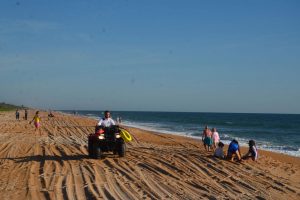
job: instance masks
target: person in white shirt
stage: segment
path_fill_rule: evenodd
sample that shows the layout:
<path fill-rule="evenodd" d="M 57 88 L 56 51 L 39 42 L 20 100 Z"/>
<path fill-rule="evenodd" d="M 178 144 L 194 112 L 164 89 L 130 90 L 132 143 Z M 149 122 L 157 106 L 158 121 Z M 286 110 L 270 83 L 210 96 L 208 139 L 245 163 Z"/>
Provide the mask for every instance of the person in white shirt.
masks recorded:
<path fill-rule="evenodd" d="M 247 154 L 243 156 L 242 160 L 243 159 L 245 159 L 245 160 L 249 158 L 252 158 L 253 161 L 256 161 L 258 157 L 258 152 L 256 147 L 255 142 L 254 140 L 249 140 L 249 150 Z"/>
<path fill-rule="evenodd" d="M 224 151 L 223 150 L 224 144 L 221 142 L 218 143 L 218 148 L 215 150 L 214 155 L 215 157 L 222 158 L 222 160 L 225 156 L 224 155 Z"/>
<path fill-rule="evenodd" d="M 100 119 L 98 123 L 97 122 L 97 126 L 109 127 L 113 125 L 116 125 L 115 121 L 112 119 L 109 111 L 105 111 L 104 114 L 105 117 Z"/>
<path fill-rule="evenodd" d="M 213 144 L 214 148 L 218 148 L 217 147 L 220 140 L 219 133 L 218 133 L 216 128 L 213 128 L 212 130 L 212 134 Z"/>

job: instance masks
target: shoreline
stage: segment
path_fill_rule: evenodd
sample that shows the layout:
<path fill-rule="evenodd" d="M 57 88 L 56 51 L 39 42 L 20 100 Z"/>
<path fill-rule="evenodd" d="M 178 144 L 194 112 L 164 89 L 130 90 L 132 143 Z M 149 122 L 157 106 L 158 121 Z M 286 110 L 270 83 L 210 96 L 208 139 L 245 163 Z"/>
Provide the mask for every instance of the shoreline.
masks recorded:
<path fill-rule="evenodd" d="M 201 141 L 201 137 L 185 135 L 182 135 L 174 133 L 161 132 L 158 130 L 149 130 L 132 126 L 124 125 L 124 126 L 138 129 L 155 133 L 165 134 L 169 134 L 174 136 L 178 136 L 190 138 L 197 140 L 199 140 L 200 143 Z M 300 154 L 299 156 L 293 155 L 287 153 L 279 152 L 274 150 L 274 151 L 267 149 L 262 148 L 258 146 L 259 147 L 257 147 L 259 151 L 272 153 L 279 154 L 285 156 L 287 156 L 300 159 Z M 248 148 L 247 144 L 241 143 L 240 142 L 240 147 L 244 149 L 246 149 Z M 228 143 L 224 143 L 225 146 L 228 146 L 230 141 Z"/>
<path fill-rule="evenodd" d="M 258 149 L 260 155 L 266 155 L 281 161 L 286 161 L 295 163 L 299 165 L 300 168 L 300 157 L 289 155 L 282 153 L 275 152 L 261 149 Z M 173 134 L 167 133 L 163 133 L 156 131 L 145 130 L 141 128 L 139 128 L 123 125 L 128 129 L 135 129 L 140 131 L 141 132 L 145 131 L 154 134 L 158 134 L 165 135 L 173 137 L 173 136 L 178 137 L 182 137 L 187 138 L 195 141 L 200 144 L 198 145 L 203 145 L 201 139 L 188 136 Z M 242 146 L 241 147 L 242 154 L 244 154 L 248 151 L 248 147 Z M 228 144 L 225 144 L 224 149 L 225 150 L 227 150 Z M 282 158 L 283 157 L 285 158 Z"/>
<path fill-rule="evenodd" d="M 168 134 L 176 136 L 180 136 L 190 138 L 192 138 L 196 140 L 201 140 L 201 137 L 199 136 L 194 136 L 183 134 L 180 133 L 182 132 L 174 133 L 176 132 L 172 133 L 171 131 L 165 131 L 156 130 L 149 128 L 149 129 L 145 127 L 145 128 L 132 125 L 133 126 L 124 124 L 126 125 L 123 126 L 125 126 L 142 130 L 147 131 L 159 133 L 164 134 Z M 257 146 L 257 148 L 261 151 L 266 151 L 272 153 L 280 154 L 292 157 L 299 158 L 300 160 L 300 155 L 295 155 L 291 153 L 287 152 L 288 153 L 282 152 L 279 151 L 281 150 L 273 150 L 266 148 L 260 147 L 262 146 Z M 242 148 L 246 148 L 249 146 L 245 143 L 239 143 Z M 228 140 L 222 141 L 225 145 L 229 145 L 230 141 Z M 256 138 L 253 138 L 256 142 L 260 142 L 254 139 Z M 82 116 L 85 117 L 89 117 L 87 116 Z"/>
<path fill-rule="evenodd" d="M 300 149 L 296 147 L 285 145 L 272 144 L 269 145 L 267 141 L 265 140 L 261 141 L 256 139 L 255 136 L 252 138 L 250 138 L 255 140 L 257 144 L 257 148 L 264 151 L 267 151 L 276 153 L 300 158 Z M 196 136 L 190 135 L 186 132 L 182 131 L 166 130 L 160 130 L 160 128 L 150 127 L 133 122 L 125 122 L 127 121 L 123 122 L 124 125 L 129 127 L 138 128 L 147 131 L 159 132 L 165 134 L 180 135 L 184 137 L 188 137 L 197 139 L 201 139 L 201 136 Z M 231 140 L 229 139 L 234 139 L 233 138 L 237 139 L 242 147 L 248 147 L 247 141 L 251 139 L 243 138 L 242 136 L 236 137 L 238 136 L 229 136 L 231 137 L 221 140 L 224 144 L 229 144 Z M 77 116 L 87 117 L 91 119 L 97 120 L 98 117 L 93 114 L 86 115 L 84 114 L 80 114 Z M 63 111 L 58 111 L 64 113 L 66 113 Z M 225 137 L 227 137 L 227 134 L 225 134 Z M 65 114 L 71 114 L 69 113 L 65 112 L 67 113 Z"/>
<path fill-rule="evenodd" d="M 119 124 L 127 127 L 134 128 L 145 131 L 154 132 L 152 133 L 169 134 L 175 136 L 180 136 L 197 140 L 201 140 L 201 137 L 197 136 L 184 135 L 183 132 L 179 132 L 177 133 L 170 131 L 166 131 L 156 130 L 149 128 L 145 127 L 141 127 L 133 125 L 131 125 L 124 123 Z M 274 150 L 273 151 L 269 149 L 265 148 L 260 148 L 262 147 L 258 146 L 257 147 L 260 151 L 274 153 L 288 156 L 298 158 L 300 159 L 300 155 L 294 155 L 291 153 L 286 153 Z M 80 115 L 76 115 L 78 116 L 85 117 L 97 121 L 96 118 L 97 117 L 92 116 Z M 241 148 L 245 148 L 249 147 L 244 143 L 240 143 Z M 230 141 L 225 141 L 227 142 L 222 141 L 225 145 L 226 146 L 228 145 Z M 61 113 L 69 115 L 73 115 L 72 114 L 68 113 L 61 112 Z"/>

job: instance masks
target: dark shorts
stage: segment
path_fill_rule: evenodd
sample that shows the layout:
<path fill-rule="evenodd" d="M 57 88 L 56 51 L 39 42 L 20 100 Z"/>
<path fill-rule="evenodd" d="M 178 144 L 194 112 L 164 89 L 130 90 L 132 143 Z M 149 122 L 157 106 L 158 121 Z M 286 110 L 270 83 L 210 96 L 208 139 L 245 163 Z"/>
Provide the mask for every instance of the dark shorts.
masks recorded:
<path fill-rule="evenodd" d="M 205 145 L 211 146 L 213 142 L 212 143 L 212 138 L 210 137 L 205 137 L 204 142 Z"/>

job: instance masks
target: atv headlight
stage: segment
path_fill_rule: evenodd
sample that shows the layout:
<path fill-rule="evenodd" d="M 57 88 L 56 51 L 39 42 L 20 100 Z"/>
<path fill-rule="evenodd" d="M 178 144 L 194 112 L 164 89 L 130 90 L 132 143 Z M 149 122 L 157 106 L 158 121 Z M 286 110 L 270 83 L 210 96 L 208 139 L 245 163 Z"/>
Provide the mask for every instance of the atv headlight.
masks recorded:
<path fill-rule="evenodd" d="M 120 138 L 121 137 L 118 133 L 116 136 L 116 138 Z"/>
<path fill-rule="evenodd" d="M 98 137 L 100 140 L 104 139 L 104 137 L 105 136 L 101 135 Z"/>

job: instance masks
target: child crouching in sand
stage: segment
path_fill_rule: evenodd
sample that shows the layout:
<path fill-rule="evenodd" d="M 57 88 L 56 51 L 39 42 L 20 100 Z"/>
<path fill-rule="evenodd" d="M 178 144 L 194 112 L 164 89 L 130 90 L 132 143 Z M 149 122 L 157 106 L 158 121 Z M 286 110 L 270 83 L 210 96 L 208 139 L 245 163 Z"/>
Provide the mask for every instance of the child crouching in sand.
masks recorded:
<path fill-rule="evenodd" d="M 218 146 L 215 151 L 214 154 L 215 157 L 222 158 L 222 160 L 225 156 L 224 157 L 224 153 L 223 149 L 224 145 L 221 141 L 220 143 L 219 141 Z"/>
<path fill-rule="evenodd" d="M 254 140 L 250 140 L 248 144 L 249 144 L 249 149 L 247 154 L 243 156 L 242 160 L 243 159 L 245 159 L 245 160 L 249 158 L 252 158 L 253 161 L 256 161 L 258 157 L 258 152 L 256 147 L 255 142 Z"/>
<path fill-rule="evenodd" d="M 234 160 L 234 154 L 237 157 L 238 161 L 242 161 L 241 158 L 240 148 L 239 145 L 238 141 L 234 139 L 234 141 L 233 139 L 229 145 L 227 153 L 227 159 L 228 159 L 232 161 Z"/>

